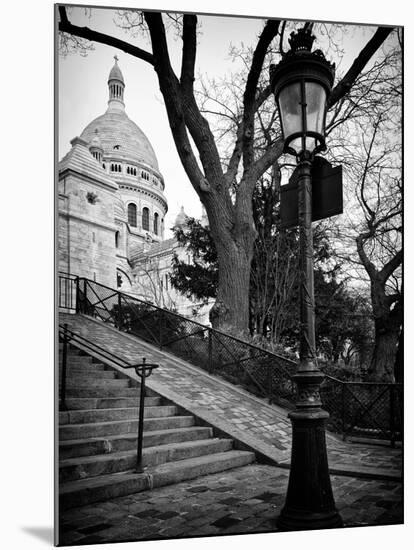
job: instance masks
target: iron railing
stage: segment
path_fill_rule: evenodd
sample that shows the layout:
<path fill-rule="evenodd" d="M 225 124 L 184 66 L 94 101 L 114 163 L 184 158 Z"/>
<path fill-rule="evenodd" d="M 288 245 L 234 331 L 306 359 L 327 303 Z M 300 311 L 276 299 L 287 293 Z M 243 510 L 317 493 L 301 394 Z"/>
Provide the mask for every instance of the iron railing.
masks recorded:
<path fill-rule="evenodd" d="M 60 409 L 66 412 L 67 408 L 66 398 L 67 372 L 67 361 L 68 345 L 71 344 L 85 352 L 97 352 L 103 361 L 108 361 L 126 370 L 133 368 L 140 379 L 140 389 L 138 422 L 137 445 L 136 472 L 143 473 L 143 444 L 144 422 L 144 410 L 146 394 L 146 380 L 159 365 L 146 363 L 146 359 L 143 358 L 142 363 L 132 364 L 100 346 L 92 342 L 83 336 L 69 329 L 67 323 L 59 326 L 59 341 L 63 343 L 62 354 L 62 367 L 59 378 L 60 396 Z"/>
<path fill-rule="evenodd" d="M 296 401 L 296 387 L 291 377 L 296 371 L 297 365 L 295 361 L 192 320 L 86 278 L 75 278 L 74 286 L 76 290 L 76 311 L 99 319 L 190 362 L 212 374 L 216 374 L 258 396 L 266 398 L 270 401 L 291 409 Z M 360 382 L 346 382 L 327 375 L 320 389 L 324 407 L 330 414 L 328 427 L 346 437 L 352 435 L 390 439 L 392 444 L 402 438 L 403 424 L 403 389 L 401 384 L 387 384 Z"/>
<path fill-rule="evenodd" d="M 334 377 L 326 375 L 321 388 L 321 395 L 324 409 L 331 413 L 328 422 L 328 426 L 331 430 L 342 434 L 344 439 L 349 436 L 358 436 L 382 439 L 389 439 L 393 447 L 396 440 L 402 440 L 403 426 L 403 384 L 387 383 L 342 381 Z"/>
<path fill-rule="evenodd" d="M 59 309 L 67 310 L 72 312 L 76 312 L 77 297 L 78 293 L 77 290 L 77 286 L 79 281 L 79 277 L 63 272 L 59 272 L 58 283 L 58 305 Z"/>

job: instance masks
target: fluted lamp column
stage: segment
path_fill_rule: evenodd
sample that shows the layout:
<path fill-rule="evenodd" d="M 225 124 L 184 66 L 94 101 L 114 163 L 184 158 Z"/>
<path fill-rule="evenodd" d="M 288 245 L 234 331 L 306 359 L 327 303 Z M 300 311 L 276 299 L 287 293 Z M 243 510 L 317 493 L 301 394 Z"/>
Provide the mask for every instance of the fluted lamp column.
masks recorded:
<path fill-rule="evenodd" d="M 342 520 L 335 506 L 329 473 L 325 435 L 325 425 L 329 414 L 323 410 L 319 391 L 324 375 L 319 369 L 316 356 L 315 333 L 313 243 L 312 228 L 312 185 L 311 174 L 312 162 L 315 154 L 326 149 L 325 134 L 326 104 L 333 84 L 335 66 L 327 61 L 320 50 L 311 51 L 314 38 L 309 27 L 305 27 L 291 34 L 289 41 L 291 48 L 284 56 L 279 64 L 271 67 L 271 84 L 278 107 L 284 141 L 284 152 L 295 156 L 298 164 L 298 209 L 300 248 L 300 362 L 294 378 L 297 388 L 297 400 L 295 410 L 289 414 L 292 424 L 292 445 L 290 474 L 285 504 L 277 520 L 278 529 L 286 531 L 342 527 Z"/>

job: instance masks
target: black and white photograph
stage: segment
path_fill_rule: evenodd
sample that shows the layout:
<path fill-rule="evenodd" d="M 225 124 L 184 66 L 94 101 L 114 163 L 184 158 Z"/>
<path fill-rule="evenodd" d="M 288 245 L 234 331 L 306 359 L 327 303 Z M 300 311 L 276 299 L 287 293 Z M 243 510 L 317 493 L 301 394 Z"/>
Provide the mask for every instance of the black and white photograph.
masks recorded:
<path fill-rule="evenodd" d="M 160 9 L 129 7 L 58 4 L 54 6 L 55 120 L 55 545 L 68 546 L 189 539 L 214 538 L 225 544 L 225 536 L 235 535 L 247 546 L 248 535 L 267 534 L 276 546 L 284 533 L 332 530 L 334 540 L 350 529 L 382 528 L 404 524 L 403 89 L 404 27 L 394 22 L 391 6 L 388 23 L 361 22 L 353 12 L 348 21 L 289 17 L 289 6 L 273 6 L 271 16 L 208 13 Z"/>

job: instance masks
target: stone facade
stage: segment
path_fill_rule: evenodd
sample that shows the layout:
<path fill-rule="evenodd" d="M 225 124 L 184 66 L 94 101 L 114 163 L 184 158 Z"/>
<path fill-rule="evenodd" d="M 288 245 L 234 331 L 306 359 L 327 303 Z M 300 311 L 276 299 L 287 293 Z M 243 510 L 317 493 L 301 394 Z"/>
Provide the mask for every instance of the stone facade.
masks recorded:
<path fill-rule="evenodd" d="M 174 239 L 164 240 L 164 221 L 168 208 L 164 192 L 165 185 L 155 153 L 148 139 L 142 131 L 126 114 L 124 99 L 125 81 L 116 59 L 108 79 L 109 100 L 106 112 L 92 121 L 71 143 L 72 148 L 58 164 L 58 267 L 59 271 L 89 278 L 105 285 L 123 290 L 162 307 L 172 308 L 185 315 L 208 323 L 208 308 L 200 307 L 170 287 L 169 275 L 173 254 L 185 258 L 185 253 Z M 186 215 L 182 209 L 176 220 L 177 225 L 185 223 Z"/>

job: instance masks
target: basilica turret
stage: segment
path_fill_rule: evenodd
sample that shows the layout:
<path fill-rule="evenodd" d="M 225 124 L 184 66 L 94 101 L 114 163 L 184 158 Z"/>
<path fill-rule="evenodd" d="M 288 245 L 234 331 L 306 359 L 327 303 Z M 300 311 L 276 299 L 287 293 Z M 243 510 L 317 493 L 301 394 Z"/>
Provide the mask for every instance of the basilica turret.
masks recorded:
<path fill-rule="evenodd" d="M 95 134 L 91 141 L 89 145 L 89 149 L 93 157 L 100 163 L 102 163 L 103 155 L 103 148 L 99 137 L 98 130 L 99 129 L 95 129 Z"/>
<path fill-rule="evenodd" d="M 120 109 L 125 108 L 124 99 L 124 94 L 125 84 L 123 76 L 121 71 L 118 65 L 118 57 L 114 55 L 115 63 L 111 70 L 108 78 L 109 94 L 108 109 Z"/>

